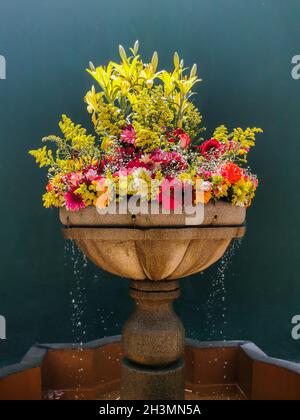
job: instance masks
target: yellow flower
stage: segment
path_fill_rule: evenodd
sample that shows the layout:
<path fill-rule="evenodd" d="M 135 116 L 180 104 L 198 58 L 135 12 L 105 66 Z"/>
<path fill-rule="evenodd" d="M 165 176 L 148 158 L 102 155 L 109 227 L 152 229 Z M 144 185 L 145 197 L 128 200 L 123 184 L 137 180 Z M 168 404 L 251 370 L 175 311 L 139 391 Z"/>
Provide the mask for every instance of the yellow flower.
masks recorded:
<path fill-rule="evenodd" d="M 86 184 L 81 184 L 75 191 L 74 190 L 75 194 L 81 195 L 82 198 L 86 206 L 92 205 L 93 204 L 96 197 L 95 190 L 94 192 L 93 188 L 89 188 Z"/>
<path fill-rule="evenodd" d="M 190 173 L 186 172 L 182 173 L 178 176 L 178 179 L 182 182 L 192 182 L 192 177 Z"/>
<path fill-rule="evenodd" d="M 61 130 L 64 135 L 66 140 L 72 142 L 72 147 L 76 150 L 88 150 L 94 146 L 95 141 L 95 137 L 91 135 L 87 135 L 87 130 L 80 125 L 76 125 L 65 115 L 63 115 L 59 126 Z"/>
<path fill-rule="evenodd" d="M 232 201 L 231 199 L 232 204 L 236 205 L 237 206 L 244 206 L 249 207 L 253 198 L 255 194 L 256 187 L 252 181 L 248 180 L 247 180 L 243 177 L 242 179 L 232 186 Z"/>
<path fill-rule="evenodd" d="M 61 195 L 52 190 L 45 193 L 42 198 L 44 207 L 47 208 L 51 207 L 52 206 L 56 207 L 60 207 L 63 205 L 64 201 L 64 197 Z"/>
<path fill-rule="evenodd" d="M 54 163 L 52 151 L 51 150 L 47 150 L 47 147 L 45 146 L 36 150 L 31 150 L 30 149 L 29 154 L 35 157 L 36 161 L 36 162 L 39 166 L 40 167 L 49 166 L 53 164 Z"/>

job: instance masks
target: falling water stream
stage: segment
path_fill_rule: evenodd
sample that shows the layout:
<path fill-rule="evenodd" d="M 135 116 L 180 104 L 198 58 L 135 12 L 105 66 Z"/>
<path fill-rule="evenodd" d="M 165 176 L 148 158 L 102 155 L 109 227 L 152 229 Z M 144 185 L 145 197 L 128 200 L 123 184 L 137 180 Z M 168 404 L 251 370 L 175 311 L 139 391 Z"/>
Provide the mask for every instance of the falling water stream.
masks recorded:
<path fill-rule="evenodd" d="M 87 304 L 87 300 L 85 283 L 85 271 L 88 264 L 86 256 L 80 251 L 73 241 L 66 241 L 64 247 L 64 263 L 65 269 L 68 269 L 71 263 L 72 273 L 72 286 L 69 292 L 69 306 L 71 309 L 70 325 L 71 333 L 71 346 L 74 351 L 72 357 L 78 368 L 77 372 L 75 373 L 76 377 L 72 377 L 72 381 L 76 384 L 76 389 L 74 397 L 75 401 L 82 399 L 81 388 L 84 378 L 84 365 L 83 352 L 87 326 L 84 320 L 85 309 Z M 56 400 L 62 399 L 63 391 L 52 391 L 47 394 L 47 399 Z"/>
<path fill-rule="evenodd" d="M 216 271 L 210 280 L 211 287 L 212 289 L 205 305 L 206 323 L 205 330 L 206 337 L 204 338 L 208 341 L 214 340 L 216 336 L 221 340 L 225 341 L 228 338 L 226 332 L 228 323 L 227 316 L 228 309 L 226 300 L 227 296 L 227 293 L 225 285 L 225 276 L 232 262 L 234 256 L 241 244 L 242 238 L 237 240 L 233 241 L 218 264 Z"/>
<path fill-rule="evenodd" d="M 75 280 L 72 290 L 69 292 L 70 296 L 70 301 L 72 312 L 71 316 L 72 336 L 73 340 L 72 341 L 75 352 L 72 356 L 76 360 L 78 367 L 77 377 L 75 378 L 76 388 L 76 392 L 74 398 L 78 400 L 82 399 L 81 388 L 84 378 L 84 365 L 83 354 L 86 331 L 86 324 L 83 320 L 85 307 L 87 303 L 86 292 L 86 288 L 84 284 L 84 273 L 87 266 L 87 258 L 77 247 L 73 241 L 71 243 L 71 260 L 73 267 L 74 280 Z"/>
<path fill-rule="evenodd" d="M 225 282 L 226 274 L 230 268 L 231 263 L 235 254 L 241 245 L 243 239 L 238 239 L 233 241 L 217 265 L 215 270 L 209 280 L 211 288 L 208 298 L 204 305 L 201 307 L 197 306 L 195 311 L 203 311 L 206 317 L 205 322 L 204 335 L 203 340 L 208 342 L 216 340 L 225 342 L 228 338 L 227 331 L 228 322 L 227 318 L 228 314 L 227 297 L 227 292 Z M 223 363 L 222 369 L 224 370 L 223 380 L 226 382 L 229 365 L 228 361 L 221 362 L 225 359 L 222 357 L 220 361 L 217 357 L 208 361 L 209 365 Z M 224 392 L 211 391 L 213 396 L 222 399 L 226 398 L 231 399 L 230 394 L 230 388 L 226 384 Z M 200 333 L 193 330 L 192 335 L 196 336 Z M 235 394 L 234 399 L 238 398 Z M 203 272 L 199 275 L 205 275 Z M 213 346 L 213 342 L 209 345 Z M 225 348 L 222 349 L 225 353 Z"/>

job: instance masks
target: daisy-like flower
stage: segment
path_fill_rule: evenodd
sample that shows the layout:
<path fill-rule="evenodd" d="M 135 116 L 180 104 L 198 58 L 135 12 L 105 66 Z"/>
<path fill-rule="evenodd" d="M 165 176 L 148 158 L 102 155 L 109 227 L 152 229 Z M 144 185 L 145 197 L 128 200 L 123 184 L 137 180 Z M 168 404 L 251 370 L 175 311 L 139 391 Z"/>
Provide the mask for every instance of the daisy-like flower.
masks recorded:
<path fill-rule="evenodd" d="M 67 210 L 72 211 L 78 211 L 84 208 L 85 208 L 85 203 L 80 194 L 75 194 L 74 189 L 64 194 L 64 197 Z"/>

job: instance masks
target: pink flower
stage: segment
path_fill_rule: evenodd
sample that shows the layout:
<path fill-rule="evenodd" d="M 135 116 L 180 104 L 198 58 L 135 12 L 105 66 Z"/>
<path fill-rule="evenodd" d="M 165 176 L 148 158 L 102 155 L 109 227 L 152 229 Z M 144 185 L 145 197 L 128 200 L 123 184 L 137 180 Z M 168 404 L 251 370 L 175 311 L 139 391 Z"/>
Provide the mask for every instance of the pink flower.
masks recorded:
<path fill-rule="evenodd" d="M 123 142 L 135 145 L 135 139 L 136 133 L 132 125 L 127 125 L 122 131 L 122 132 L 120 137 Z"/>
<path fill-rule="evenodd" d="M 85 172 L 85 177 L 88 182 L 91 182 L 98 178 L 98 174 L 96 169 L 91 168 L 89 169 Z"/>
<path fill-rule="evenodd" d="M 84 208 L 85 208 L 85 204 L 83 200 L 81 195 L 74 192 L 76 190 L 74 189 L 64 194 L 65 201 L 67 210 L 72 211 L 78 211 Z"/>
<path fill-rule="evenodd" d="M 150 157 L 152 161 L 157 165 L 155 166 L 163 166 L 167 167 L 170 164 L 177 164 L 179 170 L 180 169 L 185 169 L 187 165 L 186 161 L 184 159 L 180 153 L 176 152 L 164 152 L 160 149 L 159 149 L 152 153 Z"/>
<path fill-rule="evenodd" d="M 213 171 L 209 170 L 207 170 L 201 167 L 201 168 L 198 169 L 197 176 L 203 177 L 205 177 L 203 178 L 207 180 L 207 179 L 211 178 L 214 173 Z"/>
<path fill-rule="evenodd" d="M 119 170 L 112 175 L 115 177 L 126 177 L 131 174 L 133 170 L 131 169 L 121 169 Z"/>
<path fill-rule="evenodd" d="M 176 209 L 182 205 L 182 198 L 183 184 L 177 180 L 173 179 L 167 180 L 169 179 L 164 179 L 161 185 L 161 189 L 158 198 L 159 202 L 162 203 L 162 208 L 168 211 L 172 211 Z"/>
<path fill-rule="evenodd" d="M 157 163 L 161 163 L 165 160 L 166 156 L 166 152 L 165 154 L 161 149 L 158 149 L 153 152 L 150 157 L 153 162 Z"/>
<path fill-rule="evenodd" d="M 144 155 L 140 160 L 142 163 L 146 165 L 147 169 L 151 170 L 149 171 L 154 171 L 158 169 L 160 169 L 160 161 L 156 161 L 152 159 L 152 157 L 148 155 Z"/>
<path fill-rule="evenodd" d="M 82 181 L 82 172 L 74 172 L 66 174 L 66 182 L 68 186 L 73 187 L 73 189 L 79 188 L 78 187 Z"/>

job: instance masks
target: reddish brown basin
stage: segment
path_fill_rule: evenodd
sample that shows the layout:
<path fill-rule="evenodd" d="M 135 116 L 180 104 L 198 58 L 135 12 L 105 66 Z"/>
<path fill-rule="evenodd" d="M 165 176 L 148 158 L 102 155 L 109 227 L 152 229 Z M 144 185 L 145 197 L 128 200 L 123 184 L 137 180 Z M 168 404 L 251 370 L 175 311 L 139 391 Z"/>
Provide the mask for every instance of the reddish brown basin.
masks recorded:
<path fill-rule="evenodd" d="M 122 357 L 122 351 L 120 337 L 112 337 L 86 344 L 82 350 L 71 345 L 42 345 L 34 346 L 28 353 L 20 364 L 0 370 L 0 400 L 16 400 L 67 399 L 115 399 L 119 398 L 120 380 L 120 361 Z M 207 399 L 294 400 L 300 400 L 300 365 L 271 358 L 266 355 L 253 344 L 249 342 L 219 342 L 203 343 L 193 340 L 187 340 L 185 350 L 186 374 L 186 399 Z"/>

